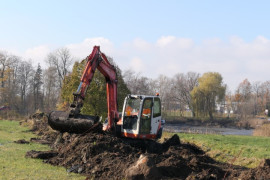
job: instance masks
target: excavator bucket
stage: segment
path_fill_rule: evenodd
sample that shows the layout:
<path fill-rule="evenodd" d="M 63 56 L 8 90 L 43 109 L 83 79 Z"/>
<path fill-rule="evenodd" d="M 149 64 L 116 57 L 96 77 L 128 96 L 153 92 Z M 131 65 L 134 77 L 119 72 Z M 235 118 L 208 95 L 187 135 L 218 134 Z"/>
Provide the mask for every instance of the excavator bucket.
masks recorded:
<path fill-rule="evenodd" d="M 102 131 L 102 125 L 100 125 L 99 118 L 98 116 L 82 115 L 80 114 L 75 117 L 70 117 L 70 116 L 69 112 L 61 111 L 54 111 L 50 113 L 48 120 L 48 122 L 52 129 L 59 131 L 63 133 L 64 132 L 75 133 L 79 134 L 84 133 L 95 130 L 95 131 L 98 130 Z"/>

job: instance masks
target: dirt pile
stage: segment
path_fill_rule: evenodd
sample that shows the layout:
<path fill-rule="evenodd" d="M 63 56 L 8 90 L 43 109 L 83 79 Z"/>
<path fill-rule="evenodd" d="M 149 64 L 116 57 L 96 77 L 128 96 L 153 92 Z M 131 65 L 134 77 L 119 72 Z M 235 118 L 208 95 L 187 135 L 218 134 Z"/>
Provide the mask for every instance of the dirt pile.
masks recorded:
<path fill-rule="evenodd" d="M 58 165 L 66 167 L 68 172 L 72 172 L 81 173 L 90 178 L 99 179 L 253 179 L 270 179 L 270 171 L 269 160 L 265 160 L 260 166 L 254 169 L 250 169 L 217 162 L 205 154 L 201 149 L 194 145 L 181 143 L 178 136 L 174 135 L 163 143 L 159 143 L 154 141 L 147 141 L 119 138 L 102 131 L 89 132 L 84 134 L 59 133 L 53 132 L 51 137 L 50 132 L 50 128 L 45 128 L 46 124 L 42 121 L 37 121 L 45 124 L 36 127 L 40 127 L 44 130 L 36 130 L 43 137 L 40 139 L 46 139 L 51 142 L 52 151 L 46 152 L 28 152 L 28 157 L 39 157 L 39 153 L 41 154 L 42 159 L 47 156 L 44 161 L 53 165 Z"/>
<path fill-rule="evenodd" d="M 52 144 L 60 133 L 56 131 L 52 130 L 48 124 L 48 115 L 44 113 L 36 113 L 32 115 L 31 115 L 27 121 L 26 119 L 26 123 L 28 123 L 31 127 L 31 131 L 40 136 L 40 138 L 31 138 L 30 141 L 33 142 L 37 142 L 43 144 Z"/>
<path fill-rule="evenodd" d="M 190 179 L 204 177 L 209 174 L 209 178 L 211 177 L 217 179 L 223 178 L 226 171 L 224 170 L 225 166 L 221 168 L 216 167 L 223 165 L 216 162 L 205 154 L 202 150 L 195 146 L 188 144 L 181 144 L 177 135 L 174 135 L 173 137 L 161 144 L 153 141 L 141 141 L 114 137 L 114 135 L 97 133 L 88 133 L 83 135 L 71 134 L 65 133 L 57 147 L 58 153 L 53 157 L 49 158 L 46 162 L 55 165 L 65 166 L 69 172 L 79 172 L 87 175 L 92 178 L 105 179 L 109 177 L 116 179 L 128 178 L 129 179 L 150 179 L 171 178 Z M 146 160 L 141 160 L 143 156 Z"/>
<path fill-rule="evenodd" d="M 233 172 L 231 175 L 231 177 L 237 179 L 237 178 L 249 180 L 250 179 L 266 180 L 270 179 L 270 159 L 264 159 L 257 168 L 255 168 L 243 171 L 237 172 Z"/>

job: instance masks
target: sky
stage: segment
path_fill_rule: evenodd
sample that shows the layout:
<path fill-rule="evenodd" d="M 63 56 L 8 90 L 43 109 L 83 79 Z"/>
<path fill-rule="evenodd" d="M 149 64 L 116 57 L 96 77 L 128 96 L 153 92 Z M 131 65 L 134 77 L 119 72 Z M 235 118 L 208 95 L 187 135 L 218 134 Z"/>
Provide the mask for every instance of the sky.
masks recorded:
<path fill-rule="evenodd" d="M 112 1 L 106 0 L 91 1 L 83 0 L 60 0 L 56 1 L 48 0 L 35 1 L 31 0 L 18 1 L 12 0 L 0 0 L 0 50 L 19 56 L 26 60 L 30 59 L 35 67 L 39 62 L 44 69 L 47 65 L 45 61 L 48 53 L 64 47 L 68 48 L 75 60 L 80 60 L 90 54 L 94 45 L 99 45 L 103 53 L 113 58 L 117 65 L 123 70 L 131 69 L 143 76 L 151 78 L 156 78 L 161 74 L 171 77 L 178 73 L 196 72 L 202 74 L 206 72 L 218 72 L 223 76 L 223 80 L 233 92 L 241 82 L 246 78 L 251 82 L 270 80 L 270 10 L 270 1 L 229 0 L 225 1 L 207 0 L 202 1 L 196 0 L 183 1 L 179 0 L 140 0 L 132 1 L 116 0 Z"/>

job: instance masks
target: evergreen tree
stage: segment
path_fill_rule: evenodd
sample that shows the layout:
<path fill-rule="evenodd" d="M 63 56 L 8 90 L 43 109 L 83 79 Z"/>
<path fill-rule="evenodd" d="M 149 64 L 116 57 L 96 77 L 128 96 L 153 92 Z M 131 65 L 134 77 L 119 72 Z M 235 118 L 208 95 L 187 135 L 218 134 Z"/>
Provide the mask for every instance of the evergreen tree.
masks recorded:
<path fill-rule="evenodd" d="M 94 115 L 98 115 L 103 117 L 107 117 L 107 103 L 106 86 L 106 82 L 104 77 L 97 69 L 92 81 L 87 91 L 84 102 L 84 105 L 82 109 L 82 114 Z M 63 87 L 61 93 L 62 102 L 60 107 L 63 108 L 63 106 L 67 105 L 73 102 L 73 92 L 77 92 L 76 91 L 80 83 L 80 79 L 86 64 L 87 60 L 85 58 L 81 63 L 75 62 L 73 69 L 71 74 L 65 77 L 63 84 Z M 118 85 L 118 111 L 121 111 L 125 96 L 130 93 L 122 77 L 120 69 L 115 65 L 117 71 Z M 114 64 L 113 59 L 109 58 L 110 64 Z"/>
<path fill-rule="evenodd" d="M 43 100 L 41 91 L 41 87 L 43 83 L 42 80 L 42 70 L 40 64 L 38 64 L 37 71 L 36 69 L 33 81 L 33 90 L 34 94 L 33 92 L 34 98 L 34 110 L 36 110 L 40 108 L 43 109 Z"/>

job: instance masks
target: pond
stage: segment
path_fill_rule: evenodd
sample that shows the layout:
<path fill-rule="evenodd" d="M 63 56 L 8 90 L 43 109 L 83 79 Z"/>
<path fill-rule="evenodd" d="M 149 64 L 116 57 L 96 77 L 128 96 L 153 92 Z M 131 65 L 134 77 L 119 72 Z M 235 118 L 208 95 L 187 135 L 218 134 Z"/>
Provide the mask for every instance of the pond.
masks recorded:
<path fill-rule="evenodd" d="M 190 133 L 209 134 L 213 134 L 230 135 L 243 135 L 252 136 L 253 132 L 253 129 L 246 129 L 228 128 L 209 127 L 201 126 L 195 126 L 179 124 L 165 124 L 163 130 L 169 132 L 175 132 L 175 133 L 179 132 Z"/>

